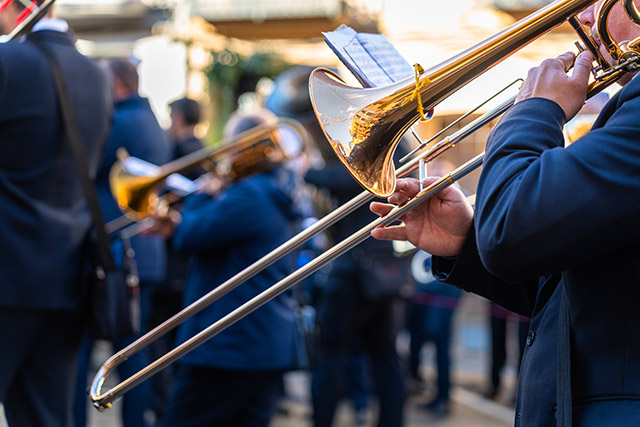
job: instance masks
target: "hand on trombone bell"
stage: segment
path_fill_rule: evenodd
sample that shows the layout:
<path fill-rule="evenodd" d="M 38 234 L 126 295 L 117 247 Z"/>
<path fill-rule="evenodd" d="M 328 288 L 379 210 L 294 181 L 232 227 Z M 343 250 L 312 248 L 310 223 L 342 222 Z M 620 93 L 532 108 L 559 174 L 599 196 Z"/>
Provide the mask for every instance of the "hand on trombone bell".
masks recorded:
<path fill-rule="evenodd" d="M 445 189 L 399 218 L 402 224 L 376 228 L 371 233 L 372 237 L 382 240 L 405 240 L 417 247 L 431 254 L 442 256 L 454 256 L 459 253 L 465 240 L 473 219 L 473 209 L 460 189 L 455 186 L 450 186 Z M 412 177 L 397 180 L 396 190 L 388 199 L 388 203 L 372 202 L 369 209 L 382 218 L 397 205 L 402 205 L 417 195 L 420 190 L 420 182 Z M 425 187 L 436 181 L 436 177 L 430 177 L 425 179 L 423 183 Z"/>

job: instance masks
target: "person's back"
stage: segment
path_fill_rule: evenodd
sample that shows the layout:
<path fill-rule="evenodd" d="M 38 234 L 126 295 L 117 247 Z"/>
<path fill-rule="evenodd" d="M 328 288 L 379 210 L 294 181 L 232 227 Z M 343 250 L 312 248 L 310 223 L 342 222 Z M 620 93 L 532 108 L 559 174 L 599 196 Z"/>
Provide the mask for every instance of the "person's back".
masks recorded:
<path fill-rule="evenodd" d="M 90 174 L 94 175 L 110 128 L 112 101 L 106 78 L 101 70 L 76 50 L 66 22 L 47 18 L 39 22 L 25 39 L 0 45 L 0 124 L 2 139 L 0 146 L 0 230 L 4 243 L 0 251 L 0 269 L 3 279 L 0 290 L 0 331 L 0 396 L 9 425 L 68 425 L 77 351 L 81 335 L 81 327 L 85 323 L 83 306 L 87 268 L 87 242 L 91 221 L 77 170 L 63 126 L 50 64 L 41 48 L 47 49 L 61 68 L 82 141 L 85 146 Z M 24 7 L 14 1 L 0 11 L 3 32 Z"/>
<path fill-rule="evenodd" d="M 110 97 L 104 75 L 95 65 L 76 50 L 68 34 L 56 31 L 43 30 L 30 34 L 25 42 L 0 44 L 0 125 L 3 142 L 0 146 L 0 205 L 4 207 L 0 220 L 0 232 L 5 242 L 0 249 L 0 266 L 6 286 L 0 287 L 0 299 L 3 305 L 17 305 L 25 307 L 51 307 L 68 308 L 78 303 L 78 276 L 80 264 L 80 246 L 90 226 L 91 218 L 86 205 L 68 142 L 62 138 L 63 132 L 52 75 L 47 60 L 34 42 L 43 43 L 57 58 L 67 80 L 75 83 L 68 86 L 81 136 L 87 150 L 89 165 L 94 174 L 109 127 Z"/>
<path fill-rule="evenodd" d="M 273 413 L 283 371 L 294 367 L 295 343 L 294 299 L 286 293 L 277 297 L 181 358 L 177 365 L 176 379 L 169 402 L 167 420 L 168 425 L 189 425 L 196 420 L 202 425 L 267 425 Z M 291 196 L 293 180 L 290 172 L 280 165 L 272 169 L 241 179 L 215 195 L 197 194 L 185 202 L 181 219 L 173 235 L 173 244 L 176 249 L 192 257 L 184 293 L 184 304 L 190 304 L 254 262 L 291 237 L 294 223 L 299 217 Z M 189 319 L 179 329 L 177 342 L 182 342 L 210 325 L 280 280 L 293 269 L 293 261 L 290 256 L 276 262 Z M 210 387 L 211 382 L 225 384 L 225 390 Z M 247 129 L 238 127 L 232 134 L 237 134 Z M 263 123 L 258 121 L 253 126 Z"/>

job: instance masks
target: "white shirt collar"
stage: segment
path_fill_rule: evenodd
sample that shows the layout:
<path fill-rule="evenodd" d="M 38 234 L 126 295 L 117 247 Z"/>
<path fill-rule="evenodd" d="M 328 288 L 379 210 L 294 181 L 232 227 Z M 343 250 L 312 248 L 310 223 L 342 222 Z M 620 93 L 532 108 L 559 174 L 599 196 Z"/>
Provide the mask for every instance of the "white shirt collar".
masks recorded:
<path fill-rule="evenodd" d="M 42 18 L 33 26 L 32 31 L 33 32 L 46 30 L 50 30 L 62 32 L 69 32 L 69 26 L 67 22 L 61 19 L 55 18 Z"/>

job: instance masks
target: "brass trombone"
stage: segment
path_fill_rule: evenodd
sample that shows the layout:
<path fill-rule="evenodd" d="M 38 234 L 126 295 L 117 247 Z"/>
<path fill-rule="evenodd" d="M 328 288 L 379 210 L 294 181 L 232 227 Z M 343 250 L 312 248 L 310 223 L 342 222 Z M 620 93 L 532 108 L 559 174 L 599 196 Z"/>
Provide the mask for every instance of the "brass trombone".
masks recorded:
<path fill-rule="evenodd" d="M 421 191 L 415 198 L 391 210 L 389 214 L 372 222 L 298 270 L 291 274 L 132 376 L 105 392 L 101 389 L 107 376 L 121 363 L 141 349 L 296 248 L 318 233 L 329 227 L 378 195 L 387 195 L 393 191 L 396 176 L 404 176 L 419 167 L 422 162 L 431 160 L 510 108 L 515 98 L 509 99 L 450 136 L 445 138 L 395 172 L 391 159 L 400 137 L 417 119 L 413 106 L 407 104 L 415 83 L 401 82 L 386 88 L 372 89 L 358 89 L 348 87 L 329 71 L 321 69 L 310 78 L 310 89 L 316 114 L 330 142 L 354 177 L 371 191 L 365 191 L 248 267 L 129 346 L 111 357 L 100 368 L 91 385 L 90 394 L 95 407 L 102 411 L 111 406 L 112 402 L 128 390 L 237 321 L 293 286 L 328 263 L 368 238 L 374 228 L 391 224 L 407 212 L 483 164 L 482 153 Z M 423 73 L 423 79 L 429 78 L 422 95 L 424 107 L 429 108 L 516 50 L 568 19 L 576 21 L 574 16 L 596 0 L 557 0 L 551 4 L 473 48 Z M 590 89 L 592 93 L 610 84 L 624 73 L 636 68 L 636 60 L 626 60 L 610 51 L 614 58 L 620 62 L 619 68 L 601 66 L 601 79 Z M 605 0 L 602 10 L 607 6 L 620 0 Z M 599 21 L 606 27 L 606 14 L 601 14 Z M 584 41 L 588 49 L 595 47 L 595 43 Z M 584 40 L 589 37 L 583 31 L 577 34 Z M 626 52 L 631 51 L 625 46 L 621 49 Z M 357 104 L 357 98 L 365 100 Z"/>

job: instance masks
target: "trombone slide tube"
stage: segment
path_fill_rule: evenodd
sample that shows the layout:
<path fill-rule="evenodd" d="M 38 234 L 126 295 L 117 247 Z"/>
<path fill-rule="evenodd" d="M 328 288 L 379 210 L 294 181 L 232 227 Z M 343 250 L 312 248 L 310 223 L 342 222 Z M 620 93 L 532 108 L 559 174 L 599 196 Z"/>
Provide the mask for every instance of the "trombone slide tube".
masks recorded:
<path fill-rule="evenodd" d="M 112 402 L 124 393 L 174 361 L 252 312 L 295 285 L 327 264 L 370 237 L 370 232 L 375 228 L 390 224 L 415 207 L 438 193 L 477 168 L 482 164 L 484 157 L 482 153 L 449 174 L 441 178 L 420 192 L 417 196 L 401 206 L 397 206 L 384 217 L 378 218 L 335 246 L 258 295 L 179 346 L 114 387 L 107 392 L 101 395 L 101 388 L 108 374 L 120 363 L 126 360 L 126 356 L 119 353 L 108 360 L 99 370 L 91 385 L 90 394 L 95 406 L 99 409 L 104 410 L 111 406 Z"/>

